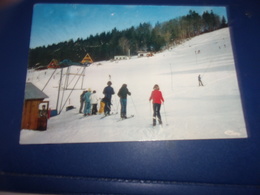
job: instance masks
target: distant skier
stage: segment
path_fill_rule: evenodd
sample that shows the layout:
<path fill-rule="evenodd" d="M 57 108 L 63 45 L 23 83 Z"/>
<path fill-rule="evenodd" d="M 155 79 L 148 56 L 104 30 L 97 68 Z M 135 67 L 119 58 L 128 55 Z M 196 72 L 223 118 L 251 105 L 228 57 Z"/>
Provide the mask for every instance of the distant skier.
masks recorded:
<path fill-rule="evenodd" d="M 198 77 L 199 86 L 204 86 L 202 82 L 201 77 L 199 74 Z"/>
<path fill-rule="evenodd" d="M 162 123 L 160 112 L 160 109 L 161 105 L 164 101 L 164 99 L 160 90 L 159 86 L 156 83 L 153 88 L 153 90 L 149 99 L 149 101 L 153 100 L 153 126 L 157 125 L 156 124 L 156 117 L 158 118 L 159 124 L 163 124 Z"/>
<path fill-rule="evenodd" d="M 98 98 L 96 94 L 96 91 L 94 90 L 90 97 L 92 108 L 92 114 L 95 115 L 97 114 L 97 110 Z"/>
<path fill-rule="evenodd" d="M 79 113 L 82 113 L 82 110 L 85 102 L 84 95 L 87 91 L 83 91 L 81 95 L 80 96 L 80 104 Z"/>
<path fill-rule="evenodd" d="M 114 89 L 111 87 L 112 83 L 113 82 L 109 81 L 107 83 L 107 87 L 104 88 L 103 93 L 105 95 L 104 99 L 105 103 L 105 107 L 104 109 L 105 115 L 110 115 L 111 107 L 112 104 L 111 103 L 112 95 L 115 94 Z"/>
<path fill-rule="evenodd" d="M 90 98 L 91 94 L 91 90 L 89 87 L 88 91 L 84 94 L 85 105 L 84 110 L 84 116 L 91 115 L 91 102 Z"/>
<path fill-rule="evenodd" d="M 131 95 L 131 94 L 128 89 L 127 86 L 127 84 L 123 84 L 119 91 L 117 95 L 120 97 L 121 111 L 121 118 L 127 118 L 126 114 L 127 110 L 126 112 L 127 102 L 127 95 Z"/>

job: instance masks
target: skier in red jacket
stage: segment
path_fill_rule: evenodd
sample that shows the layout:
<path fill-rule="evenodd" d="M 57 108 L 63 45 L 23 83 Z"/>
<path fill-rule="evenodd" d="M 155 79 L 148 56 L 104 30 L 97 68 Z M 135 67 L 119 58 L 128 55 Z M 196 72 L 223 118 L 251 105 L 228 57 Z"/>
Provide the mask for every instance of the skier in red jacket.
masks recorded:
<path fill-rule="evenodd" d="M 164 99 L 160 90 L 159 86 L 156 83 L 153 88 L 153 90 L 149 99 L 149 101 L 153 100 L 153 126 L 157 125 L 156 124 L 156 117 L 158 118 L 159 124 L 163 124 L 162 123 L 160 112 L 161 103 L 165 102 L 164 101 Z"/>

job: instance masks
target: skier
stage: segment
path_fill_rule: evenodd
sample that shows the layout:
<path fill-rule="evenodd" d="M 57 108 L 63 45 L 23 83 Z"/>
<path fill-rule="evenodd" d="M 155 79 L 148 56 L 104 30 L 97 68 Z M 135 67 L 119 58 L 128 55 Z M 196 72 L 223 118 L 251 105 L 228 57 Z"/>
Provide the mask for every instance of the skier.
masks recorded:
<path fill-rule="evenodd" d="M 103 97 L 100 102 L 100 105 L 98 113 L 100 114 L 104 113 L 105 101 Z"/>
<path fill-rule="evenodd" d="M 198 77 L 199 86 L 204 86 L 201 80 L 201 76 L 199 74 Z"/>
<path fill-rule="evenodd" d="M 88 91 L 84 94 L 85 105 L 84 110 L 84 116 L 91 115 L 91 105 L 90 98 L 91 94 L 91 90 L 89 87 Z"/>
<path fill-rule="evenodd" d="M 97 114 L 97 110 L 98 98 L 96 94 L 96 91 L 94 90 L 90 97 L 92 108 L 92 114 L 95 115 Z"/>
<path fill-rule="evenodd" d="M 111 87 L 112 83 L 113 82 L 109 81 L 107 83 L 107 87 L 104 88 L 103 93 L 105 95 L 104 99 L 105 103 L 105 107 L 104 109 L 105 115 L 110 115 L 111 107 L 112 104 L 111 103 L 112 95 L 115 94 L 114 91 L 115 90 Z"/>
<path fill-rule="evenodd" d="M 121 117 L 122 119 L 127 118 L 126 113 L 127 99 L 127 95 L 131 95 L 131 94 L 128 89 L 127 86 L 127 84 L 123 84 L 119 91 L 117 95 L 120 97 L 121 111 Z"/>
<path fill-rule="evenodd" d="M 84 96 L 84 94 L 88 91 L 83 91 L 81 95 L 80 96 L 80 106 L 79 113 L 82 113 L 83 106 L 85 101 Z"/>
<path fill-rule="evenodd" d="M 158 118 L 159 124 L 163 124 L 162 123 L 160 112 L 161 103 L 165 102 L 164 101 L 164 99 L 160 90 L 159 86 L 156 83 L 153 88 L 153 90 L 149 99 L 149 101 L 153 100 L 153 126 L 157 125 L 156 124 L 156 117 Z"/>

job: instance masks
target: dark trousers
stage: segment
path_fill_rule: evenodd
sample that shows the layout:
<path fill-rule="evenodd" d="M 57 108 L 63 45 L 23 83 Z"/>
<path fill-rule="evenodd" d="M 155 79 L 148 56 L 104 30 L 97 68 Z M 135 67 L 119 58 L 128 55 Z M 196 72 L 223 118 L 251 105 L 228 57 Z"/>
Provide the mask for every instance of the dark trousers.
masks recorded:
<path fill-rule="evenodd" d="M 162 123 L 161 118 L 160 112 L 161 104 L 155 103 L 153 103 L 153 123 L 155 126 L 156 122 L 156 117 L 157 117 L 160 124 Z"/>
<path fill-rule="evenodd" d="M 80 101 L 80 106 L 79 113 L 82 113 L 82 111 L 85 101 L 83 100 Z"/>
<path fill-rule="evenodd" d="M 97 114 L 97 104 L 92 104 L 92 114 L 95 114 L 93 115 Z"/>
<path fill-rule="evenodd" d="M 110 114 L 111 108 L 111 100 L 106 100 L 105 103 L 104 113 L 106 114 Z"/>

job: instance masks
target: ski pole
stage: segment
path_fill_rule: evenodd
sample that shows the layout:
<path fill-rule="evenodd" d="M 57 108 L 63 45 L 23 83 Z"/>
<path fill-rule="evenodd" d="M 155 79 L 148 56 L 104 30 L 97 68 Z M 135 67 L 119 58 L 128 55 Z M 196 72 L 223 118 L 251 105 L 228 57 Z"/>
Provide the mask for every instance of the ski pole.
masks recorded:
<path fill-rule="evenodd" d="M 151 113 L 151 104 L 149 100 L 149 113 Z"/>
<path fill-rule="evenodd" d="M 152 117 L 154 117 L 155 109 L 154 111 L 153 102 L 152 101 L 148 101 L 150 102 L 149 109 L 150 107 L 150 113 Z"/>
<path fill-rule="evenodd" d="M 153 111 L 153 105 L 152 101 L 149 101 L 149 114 L 151 114 L 153 120 L 154 119 L 154 115 L 152 114 L 154 114 Z"/>
<path fill-rule="evenodd" d="M 168 124 L 166 115 L 165 106 L 163 102 L 164 112 L 166 124 L 168 127 Z"/>
<path fill-rule="evenodd" d="M 116 110 L 114 111 L 118 112 L 120 101 L 121 100 L 116 97 L 115 98 L 116 105 L 115 108 Z"/>
<path fill-rule="evenodd" d="M 137 110 L 134 102 L 132 96 L 130 96 L 131 98 L 132 103 L 134 107 L 135 112 L 137 113 Z"/>

